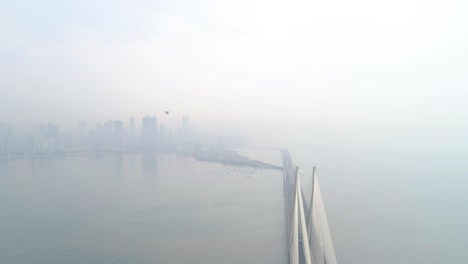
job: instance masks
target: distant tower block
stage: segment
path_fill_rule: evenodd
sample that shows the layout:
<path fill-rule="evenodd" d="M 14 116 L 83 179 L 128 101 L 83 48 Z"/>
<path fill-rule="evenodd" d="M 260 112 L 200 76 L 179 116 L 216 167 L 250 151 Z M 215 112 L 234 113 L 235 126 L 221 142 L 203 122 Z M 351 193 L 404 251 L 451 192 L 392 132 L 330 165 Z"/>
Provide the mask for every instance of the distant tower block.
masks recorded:
<path fill-rule="evenodd" d="M 141 141 L 142 146 L 145 147 L 153 147 L 155 144 L 157 138 L 158 132 L 158 128 L 157 117 L 145 116 L 142 120 Z"/>

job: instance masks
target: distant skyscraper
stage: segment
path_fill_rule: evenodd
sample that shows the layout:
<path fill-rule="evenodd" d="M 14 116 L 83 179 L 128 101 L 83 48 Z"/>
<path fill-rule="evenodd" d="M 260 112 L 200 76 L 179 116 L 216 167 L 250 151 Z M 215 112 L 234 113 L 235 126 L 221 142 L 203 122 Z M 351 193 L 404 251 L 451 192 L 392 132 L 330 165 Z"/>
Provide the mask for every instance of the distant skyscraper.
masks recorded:
<path fill-rule="evenodd" d="M 103 125 L 99 122 L 97 123 L 96 124 L 95 141 L 95 147 L 100 148 L 102 147 L 104 142 L 103 141 Z"/>
<path fill-rule="evenodd" d="M 164 142 L 165 138 L 164 140 L 165 134 L 164 125 L 161 123 L 159 127 L 159 140 L 160 142 Z"/>
<path fill-rule="evenodd" d="M 114 129 L 114 145 L 120 147 L 124 146 L 123 145 L 123 137 L 124 131 L 123 122 L 121 121 L 115 120 L 113 125 Z"/>
<path fill-rule="evenodd" d="M 85 146 L 87 143 L 87 139 L 86 126 L 84 121 L 80 121 L 77 125 L 76 142 L 76 143 L 80 148 Z"/>
<path fill-rule="evenodd" d="M 158 134 L 158 129 L 157 118 L 149 116 L 145 116 L 142 120 L 141 141 L 142 147 L 152 147 L 155 145 Z"/>
<path fill-rule="evenodd" d="M 102 139 L 103 147 L 108 148 L 113 147 L 115 141 L 114 138 L 114 122 L 113 120 L 109 120 L 103 124 L 102 131 Z"/>

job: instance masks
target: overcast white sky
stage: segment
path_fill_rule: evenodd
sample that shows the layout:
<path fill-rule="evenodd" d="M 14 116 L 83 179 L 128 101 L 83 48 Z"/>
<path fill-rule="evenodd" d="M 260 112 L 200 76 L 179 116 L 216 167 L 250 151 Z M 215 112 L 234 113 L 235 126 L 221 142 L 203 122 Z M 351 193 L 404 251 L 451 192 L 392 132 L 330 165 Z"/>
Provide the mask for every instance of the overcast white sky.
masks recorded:
<path fill-rule="evenodd" d="M 283 123 L 286 118 L 308 122 L 353 122 L 357 123 L 392 122 L 396 125 L 415 122 L 434 122 L 441 125 L 467 123 L 468 105 L 468 0 L 404 0 L 386 1 L 364 0 L 293 1 L 215 0 L 194 1 L 182 0 L 158 1 L 70 1 L 54 0 L 36 1 L 0 0 L 0 122 L 55 121 L 119 118 L 160 112 L 166 108 L 179 114 L 188 113 L 193 119 L 206 121 L 256 119 Z"/>

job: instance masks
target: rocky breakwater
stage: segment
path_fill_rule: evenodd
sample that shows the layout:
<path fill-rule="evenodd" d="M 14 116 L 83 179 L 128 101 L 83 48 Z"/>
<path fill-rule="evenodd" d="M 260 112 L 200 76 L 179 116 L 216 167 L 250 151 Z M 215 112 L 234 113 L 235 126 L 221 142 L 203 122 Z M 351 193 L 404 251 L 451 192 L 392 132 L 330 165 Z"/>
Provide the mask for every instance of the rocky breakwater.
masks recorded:
<path fill-rule="evenodd" d="M 196 148 L 191 151 L 191 154 L 198 160 L 214 162 L 218 162 L 226 165 L 239 166 L 251 167 L 265 169 L 269 169 L 282 170 L 282 167 L 266 163 L 256 160 L 252 160 L 247 157 L 239 155 L 237 152 L 231 150 L 219 148 L 207 147 L 201 148 Z"/>

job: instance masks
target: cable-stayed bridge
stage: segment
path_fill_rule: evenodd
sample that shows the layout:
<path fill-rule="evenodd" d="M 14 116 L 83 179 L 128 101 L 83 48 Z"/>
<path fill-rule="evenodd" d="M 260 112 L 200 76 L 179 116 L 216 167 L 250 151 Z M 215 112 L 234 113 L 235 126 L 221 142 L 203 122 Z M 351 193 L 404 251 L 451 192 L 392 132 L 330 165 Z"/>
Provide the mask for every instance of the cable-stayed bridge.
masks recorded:
<path fill-rule="evenodd" d="M 332 241 L 317 177 L 315 167 L 312 174 L 312 189 L 310 198 L 305 197 L 301 184 L 298 167 L 294 166 L 287 150 L 282 149 L 283 162 L 284 188 L 285 204 L 290 264 L 335 264 L 337 263 Z"/>

